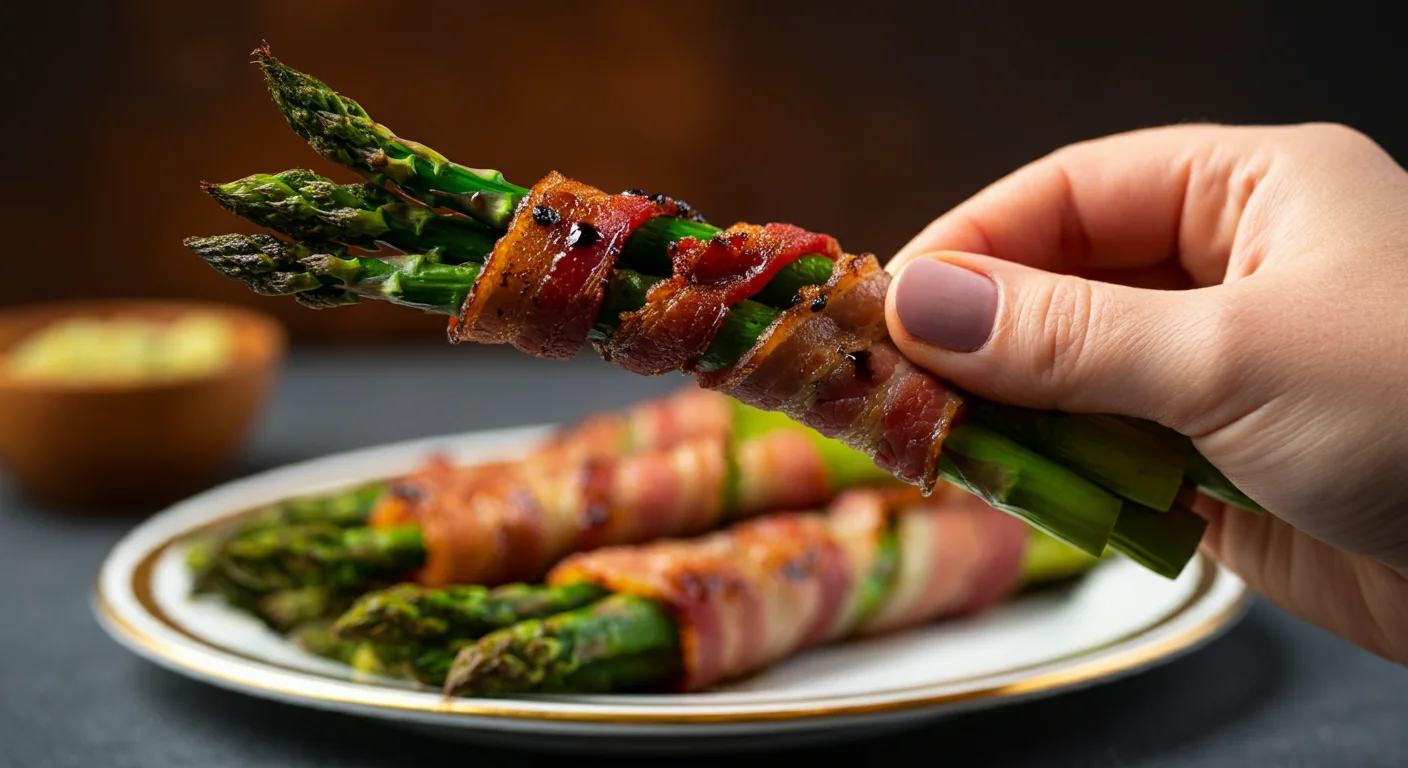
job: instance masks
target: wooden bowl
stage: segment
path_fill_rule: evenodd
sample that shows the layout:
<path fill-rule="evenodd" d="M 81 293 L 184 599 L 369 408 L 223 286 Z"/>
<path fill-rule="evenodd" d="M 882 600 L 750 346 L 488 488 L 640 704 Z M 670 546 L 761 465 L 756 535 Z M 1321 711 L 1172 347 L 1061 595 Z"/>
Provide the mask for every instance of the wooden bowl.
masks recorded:
<path fill-rule="evenodd" d="M 119 300 L 51 303 L 0 310 L 0 355 L 50 323 L 74 317 L 97 318 L 120 317 L 169 321 L 196 312 L 223 318 L 234 329 L 236 352 L 230 364 L 212 373 L 179 381 L 99 384 L 21 380 L 0 370 L 0 463 L 25 492 L 44 503 L 64 506 L 163 504 L 201 489 L 244 443 L 278 373 L 287 344 L 283 328 L 269 316 L 224 305 L 180 302 Z"/>

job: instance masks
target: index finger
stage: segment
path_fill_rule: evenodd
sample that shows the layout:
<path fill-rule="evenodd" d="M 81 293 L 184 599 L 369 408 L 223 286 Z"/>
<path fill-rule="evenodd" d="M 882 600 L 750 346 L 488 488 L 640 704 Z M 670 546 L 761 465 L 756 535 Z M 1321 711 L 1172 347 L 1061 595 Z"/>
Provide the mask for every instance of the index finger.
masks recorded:
<path fill-rule="evenodd" d="M 1191 274 L 1224 274 L 1242 208 L 1267 167 L 1258 152 L 1269 129 L 1207 125 L 1183 125 L 1125 133 L 1067 146 L 1010 174 L 931 223 L 893 257 L 887 268 L 894 273 L 918 254 L 940 251 L 964 251 L 1018 262 L 1047 271 L 1064 273 L 1151 267 L 1177 256 Z"/>

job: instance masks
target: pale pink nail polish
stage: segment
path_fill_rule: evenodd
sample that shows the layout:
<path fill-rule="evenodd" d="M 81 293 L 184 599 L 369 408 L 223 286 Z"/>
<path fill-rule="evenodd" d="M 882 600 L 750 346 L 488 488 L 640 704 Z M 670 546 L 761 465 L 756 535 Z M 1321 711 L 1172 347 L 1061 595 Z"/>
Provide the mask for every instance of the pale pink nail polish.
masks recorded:
<path fill-rule="evenodd" d="M 905 331 L 918 339 L 953 351 L 970 352 L 981 348 L 992 334 L 998 303 L 998 293 L 996 284 L 987 276 L 947 263 L 930 259 L 915 259 L 900 272 L 895 290 L 895 305 L 898 318 Z"/>

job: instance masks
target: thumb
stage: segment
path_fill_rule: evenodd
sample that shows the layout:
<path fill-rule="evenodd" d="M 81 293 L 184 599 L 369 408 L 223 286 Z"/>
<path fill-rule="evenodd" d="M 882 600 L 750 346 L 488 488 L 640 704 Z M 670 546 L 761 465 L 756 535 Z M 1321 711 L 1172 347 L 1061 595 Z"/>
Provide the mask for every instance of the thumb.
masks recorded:
<path fill-rule="evenodd" d="M 940 252 L 906 260 L 889 289 L 886 311 L 891 338 L 910 360 L 957 386 L 982 397 L 1021 406 L 1077 412 L 1113 413 L 1151 419 L 1182 431 L 1192 419 L 1208 411 L 1218 390 L 1216 334 L 1218 302 L 1211 300 L 1215 288 L 1181 291 L 1140 289 L 1050 273 L 1005 260 L 958 252 Z"/>

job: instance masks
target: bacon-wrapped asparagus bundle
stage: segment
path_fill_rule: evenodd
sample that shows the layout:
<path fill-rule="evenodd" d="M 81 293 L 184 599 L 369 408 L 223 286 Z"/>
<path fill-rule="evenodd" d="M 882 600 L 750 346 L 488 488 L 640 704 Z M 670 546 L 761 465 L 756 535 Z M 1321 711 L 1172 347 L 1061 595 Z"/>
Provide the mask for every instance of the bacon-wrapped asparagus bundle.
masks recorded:
<path fill-rule="evenodd" d="M 591 583 L 613 594 L 580 609 L 494 631 L 459 651 L 443 685 L 449 695 L 640 690 L 698 691 L 755 673 L 811 647 L 847 638 L 894 632 L 940 619 L 977 613 L 1007 598 L 1023 585 L 1078 573 L 1095 560 L 1047 537 L 968 495 L 951 489 L 924 499 L 912 490 L 862 489 L 843 493 L 825 513 L 776 513 L 699 538 L 602 549 L 569 557 L 552 570 L 547 583 L 562 588 Z"/>
<path fill-rule="evenodd" d="M 856 468 L 869 466 L 860 453 L 824 452 L 819 440 L 793 425 L 736 441 L 726 436 L 708 436 L 680 443 L 670 448 L 550 466 L 529 463 L 491 478 L 473 478 L 463 487 L 455 481 L 437 488 L 417 505 L 414 521 L 425 540 L 426 560 L 413 579 L 425 585 L 470 584 L 493 585 L 537 579 L 564 556 L 602 546 L 643 542 L 665 537 L 697 535 L 732 520 L 780 508 L 805 508 L 823 504 L 833 496 L 839 482 L 887 483 L 893 479 L 877 471 L 856 473 Z"/>
<path fill-rule="evenodd" d="M 597 415 L 564 432 L 521 461 L 459 468 L 442 462 L 394 483 L 371 515 L 370 526 L 339 527 L 317 524 L 264 528 L 228 541 L 220 548 L 220 570 L 260 594 L 280 593 L 281 613 L 311 605 L 315 589 L 325 594 L 359 593 L 389 582 L 408 580 L 428 586 L 456 584 L 495 585 L 538 579 L 563 556 L 600 546 L 698 534 L 737 519 L 777 509 L 824 505 L 840 488 L 896 483 L 862 455 L 783 418 L 742 406 L 717 393 L 691 389 L 622 412 Z"/>
<path fill-rule="evenodd" d="M 1255 506 L 1207 465 L 1181 436 L 1118 418 L 1039 413 L 976 401 L 908 363 L 889 342 L 882 318 L 888 276 L 872 256 L 845 254 L 833 239 L 784 224 L 709 227 L 687 204 L 659 195 L 609 194 L 553 173 L 529 190 L 509 183 L 498 172 L 465 168 L 373 121 L 359 105 L 258 51 L 276 101 L 294 130 L 323 155 L 414 201 L 475 219 L 501 235 L 487 254 L 461 246 L 452 261 L 420 255 L 374 259 L 358 257 L 325 242 L 284 243 L 274 238 L 233 236 L 187 241 L 211 265 L 267 294 L 292 294 L 311 307 L 339 306 L 369 296 L 452 315 L 451 340 L 509 344 L 537 357 L 571 358 L 590 341 L 603 356 L 632 372 L 654 374 L 678 370 L 693 374 L 701 384 L 767 410 L 778 411 L 864 452 L 887 472 L 930 493 L 942 477 L 1094 555 L 1111 546 L 1165 575 L 1176 575 L 1196 548 L 1198 520 L 1177 499 L 1184 487 L 1197 486 L 1250 508 Z M 330 239 L 361 247 L 369 235 L 324 228 Z M 416 245 L 398 230 L 399 248 Z M 307 237 L 307 228 L 285 227 L 294 236 Z M 347 203 L 376 209 L 376 200 Z"/>
<path fill-rule="evenodd" d="M 284 500 L 233 524 L 199 534 L 190 544 L 188 558 L 195 594 L 216 594 L 281 628 L 311 614 L 321 604 L 340 610 L 351 598 L 334 597 L 349 590 L 366 589 L 387 578 L 400 578 L 423 562 L 423 546 L 415 530 L 367 531 L 367 524 L 386 530 L 414 520 L 418 505 L 434 499 L 436 487 L 454 486 L 461 495 L 467 493 L 477 478 L 501 477 L 514 472 L 527 483 L 533 466 L 572 467 L 587 461 L 668 448 L 684 441 L 731 435 L 736 430 L 751 431 L 749 411 L 719 395 L 688 387 L 665 397 L 652 398 L 627 409 L 596 414 L 560 429 L 518 462 L 457 466 L 438 456 L 421 469 L 402 477 L 368 483 L 347 490 Z"/>

